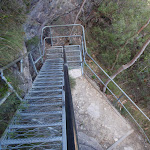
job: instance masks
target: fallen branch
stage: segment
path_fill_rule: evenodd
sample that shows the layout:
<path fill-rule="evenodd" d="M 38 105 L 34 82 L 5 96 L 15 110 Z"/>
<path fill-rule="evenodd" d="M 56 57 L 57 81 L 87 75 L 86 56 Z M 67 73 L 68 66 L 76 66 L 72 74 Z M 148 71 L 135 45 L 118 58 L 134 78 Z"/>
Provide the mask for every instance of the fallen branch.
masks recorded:
<path fill-rule="evenodd" d="M 146 24 L 141 27 L 133 36 L 126 40 L 126 41 L 123 46 L 122 46 L 117 54 L 116 59 L 111 69 L 112 71 L 114 67 L 119 57 L 118 57 L 122 49 L 124 49 L 124 47 L 128 44 L 131 39 L 132 39 L 137 35 L 145 28 L 147 27 L 150 22 L 150 17 L 149 19 L 146 23 Z"/>
<path fill-rule="evenodd" d="M 110 76 L 111 79 L 108 79 L 106 83 L 105 82 L 105 86 L 103 88 L 103 92 L 107 91 L 106 90 L 107 86 L 111 80 L 112 79 L 112 80 L 120 73 L 128 68 L 133 65 L 142 54 L 146 48 L 149 44 L 150 42 L 150 37 L 144 44 L 140 51 L 136 54 L 132 60 L 126 64 L 121 66 L 112 76 Z"/>
<path fill-rule="evenodd" d="M 78 13 L 74 22 L 75 25 L 81 12 L 86 2 L 86 0 L 84 0 L 82 4 Z M 73 27 L 70 35 L 72 35 L 73 29 L 74 31 L 74 25 Z"/>

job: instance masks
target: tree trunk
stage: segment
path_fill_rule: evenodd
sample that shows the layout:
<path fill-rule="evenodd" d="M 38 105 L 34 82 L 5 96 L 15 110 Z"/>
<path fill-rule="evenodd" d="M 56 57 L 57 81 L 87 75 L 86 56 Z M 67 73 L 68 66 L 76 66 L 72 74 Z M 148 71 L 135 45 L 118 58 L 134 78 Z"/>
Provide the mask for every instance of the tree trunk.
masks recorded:
<path fill-rule="evenodd" d="M 112 71 L 117 62 L 119 55 L 122 49 L 123 50 L 124 49 L 127 44 L 128 44 L 131 39 L 135 38 L 136 35 L 140 35 L 138 34 L 145 29 L 149 24 L 150 22 L 150 17 L 149 20 L 145 23 L 147 24 L 145 24 L 132 36 L 128 39 L 127 39 L 125 43 L 120 49 L 117 53 L 115 62 L 114 63 L 111 68 Z"/>
<path fill-rule="evenodd" d="M 86 2 L 86 0 L 84 0 L 82 4 L 78 13 L 74 22 L 75 25 L 81 12 Z M 70 35 L 72 35 L 74 29 L 74 25 L 73 27 Z"/>
<path fill-rule="evenodd" d="M 107 86 L 111 80 L 112 79 L 112 80 L 120 73 L 128 68 L 133 65 L 142 54 L 146 48 L 149 44 L 150 42 L 150 37 L 144 44 L 140 51 L 136 54 L 132 60 L 126 64 L 121 66 L 112 76 L 110 76 L 111 79 L 108 79 L 106 82 L 104 87 L 103 88 L 103 92 L 105 92 L 107 87 Z"/>

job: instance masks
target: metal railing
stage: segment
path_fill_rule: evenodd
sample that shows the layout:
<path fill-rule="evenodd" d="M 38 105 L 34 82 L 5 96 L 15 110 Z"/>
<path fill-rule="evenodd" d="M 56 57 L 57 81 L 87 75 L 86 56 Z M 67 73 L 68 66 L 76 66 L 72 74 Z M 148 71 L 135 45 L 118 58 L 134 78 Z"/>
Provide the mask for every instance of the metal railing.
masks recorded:
<path fill-rule="evenodd" d="M 43 31 L 47 28 L 51 29 L 50 30 L 50 31 L 54 28 L 65 27 L 80 27 L 82 31 L 82 33 L 77 35 L 76 34 L 72 35 L 60 36 L 52 36 L 52 32 L 50 32 L 50 35 L 51 36 L 47 37 L 51 39 L 51 44 L 53 47 L 53 39 L 56 38 L 62 38 L 68 37 L 70 38 L 79 36 L 81 39 L 81 44 L 80 42 L 81 47 L 83 60 L 82 65 L 84 70 L 84 64 L 88 67 L 91 72 L 92 73 L 93 73 L 100 82 L 102 84 L 106 87 L 106 88 L 112 95 L 116 100 L 116 102 L 120 103 L 120 104 L 125 110 L 132 119 L 140 129 L 145 136 L 148 142 L 150 143 L 150 140 L 146 134 L 144 130 L 138 122 L 126 107 L 120 100 L 121 97 L 125 96 L 127 100 L 131 102 L 134 107 L 139 111 L 148 122 L 149 124 L 150 122 L 150 118 L 137 106 L 134 102 L 121 88 L 116 82 L 112 79 L 111 78 L 97 62 L 88 54 L 87 49 L 85 37 L 85 33 L 84 28 L 82 25 L 78 24 L 70 24 L 66 25 L 59 25 L 47 26 L 42 29 L 41 43 L 43 44 Z M 96 65 L 105 76 L 111 80 L 111 81 L 115 86 L 118 90 L 119 91 L 122 93 L 119 97 L 115 95 L 113 91 L 107 86 L 106 86 L 104 82 L 94 71 L 88 64 L 87 57 Z M 45 43 L 45 38 L 44 41 Z"/>
<path fill-rule="evenodd" d="M 38 49 L 40 55 L 39 56 L 36 60 L 33 59 L 32 52 L 36 51 L 34 50 L 35 48 L 28 52 L 23 55 L 17 59 L 5 66 L 1 68 L 0 69 L 0 75 L 1 77 L 5 82 L 8 86 L 11 91 L 11 93 L 15 93 L 15 94 L 20 101 L 24 100 L 22 98 L 11 84 L 7 79 L 4 74 L 4 71 L 8 69 L 18 63 L 20 63 L 20 73 L 24 72 L 23 71 L 23 69 L 24 59 L 29 56 L 34 70 L 37 76 L 38 73 L 36 65 L 41 59 L 42 64 L 43 62 L 43 56 L 40 49 L 40 45 L 37 46 L 39 47 L 35 47 Z M 1 106 L 7 99 L 10 95 L 11 94 L 7 95 L 2 100 L 0 103 Z"/>
<path fill-rule="evenodd" d="M 75 119 L 74 112 L 73 104 L 72 99 L 70 84 L 69 80 L 68 67 L 66 56 L 65 50 L 63 47 L 64 63 L 64 85 L 65 95 L 65 99 L 66 115 L 66 123 L 67 129 L 66 127 L 67 137 L 67 149 L 70 150 L 77 150 L 79 149 L 77 134 Z"/>

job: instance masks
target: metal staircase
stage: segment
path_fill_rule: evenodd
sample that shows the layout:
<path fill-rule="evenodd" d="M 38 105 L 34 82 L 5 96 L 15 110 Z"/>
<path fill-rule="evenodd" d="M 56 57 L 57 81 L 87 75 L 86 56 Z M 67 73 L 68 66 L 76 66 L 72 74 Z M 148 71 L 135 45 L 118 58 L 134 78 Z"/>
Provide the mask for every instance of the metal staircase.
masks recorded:
<path fill-rule="evenodd" d="M 54 150 L 61 149 L 66 149 L 66 126 L 65 103 L 65 93 L 63 89 L 64 83 L 64 77 L 63 66 L 64 62 L 63 57 L 62 48 L 60 48 L 61 52 L 59 57 L 55 57 L 55 53 L 51 55 L 53 59 L 49 59 L 49 54 L 47 54 L 47 58 L 36 78 L 33 83 L 32 89 L 29 92 L 24 99 L 19 109 L 13 119 L 1 141 L 1 149 L 14 149 L 18 150 L 29 149 L 56 149 Z"/>
<path fill-rule="evenodd" d="M 40 48 L 40 56 L 35 60 L 33 59 L 31 51 L 4 67 L 0 68 L 0 74 L 2 78 L 7 84 L 10 89 L 22 102 L 20 106 L 1 139 L 0 145 L 0 149 L 5 150 L 61 150 L 59 149 L 67 150 L 78 150 L 78 143 L 74 115 L 71 93 L 69 82 L 68 67 L 72 69 L 77 68 L 81 68 L 82 71 L 83 72 L 84 64 L 88 70 L 97 78 L 99 82 L 105 86 L 105 84 L 102 80 L 92 69 L 89 64 L 93 63 L 107 78 L 109 78 L 122 94 L 121 97 L 123 96 L 136 107 L 143 116 L 149 121 L 150 120 L 145 114 L 131 99 L 110 77 L 96 62 L 87 52 L 84 30 L 83 26 L 76 24 L 69 25 L 61 25 L 47 26 L 42 29 L 41 41 L 42 51 Z M 4 71 L 15 64 L 20 62 L 20 66 L 22 71 L 23 59 L 28 56 L 30 57 L 34 70 L 37 75 L 32 85 L 31 89 L 26 96 L 22 99 L 6 78 L 5 79 Z M 59 28 L 63 27 L 68 28 L 73 26 L 80 27 L 80 35 L 77 33 L 73 35 L 54 36 L 51 30 L 53 28 Z M 134 121 L 141 130 L 149 142 L 150 142 L 146 134 L 143 129 L 121 101 L 119 97 L 114 94 L 108 86 L 107 89 L 114 97 L 117 103 L 120 103 L 129 115 Z M 58 46 L 56 43 L 58 38 L 80 38 L 80 43 L 72 45 L 65 45 Z M 38 73 L 36 65 L 40 60 L 44 62 L 39 72 Z M 44 37 L 44 30 L 48 28 L 50 31 L 48 34 L 51 37 Z M 51 45 L 46 43 L 46 39 L 51 39 Z M 55 39 L 55 42 L 52 40 Z"/>
<path fill-rule="evenodd" d="M 80 45 L 66 45 L 65 47 L 64 45 L 65 54 L 66 52 L 66 57 L 68 65 L 68 66 L 70 69 L 81 68 L 82 70 L 82 51 Z M 50 48 L 45 49 L 46 53 L 46 59 L 51 59 L 58 58 L 62 56 L 62 46 L 53 46 L 53 47 L 49 49 Z"/>

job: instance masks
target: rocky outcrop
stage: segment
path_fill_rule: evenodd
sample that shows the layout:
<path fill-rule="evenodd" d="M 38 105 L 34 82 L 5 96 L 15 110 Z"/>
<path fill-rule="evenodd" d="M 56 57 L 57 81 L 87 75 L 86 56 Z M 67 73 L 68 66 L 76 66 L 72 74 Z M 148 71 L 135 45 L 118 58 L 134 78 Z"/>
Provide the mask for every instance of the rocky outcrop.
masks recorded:
<path fill-rule="evenodd" d="M 65 15 L 63 14 L 67 14 L 71 15 L 68 13 L 79 8 L 80 1 L 72 0 L 49 0 L 45 1 L 41 0 L 34 0 L 30 3 L 32 4 L 31 7 L 30 13 L 28 14 L 28 18 L 25 24 L 24 23 L 24 28 L 26 36 L 26 40 L 28 40 L 37 35 L 40 36 L 41 34 L 41 29 L 46 25 L 50 25 L 52 24 L 54 20 L 58 19 L 59 17 Z M 65 23 L 64 24 L 71 22 L 69 23 L 73 23 L 72 16 L 69 17 L 66 23 L 65 22 L 61 22 L 61 24 Z"/>

